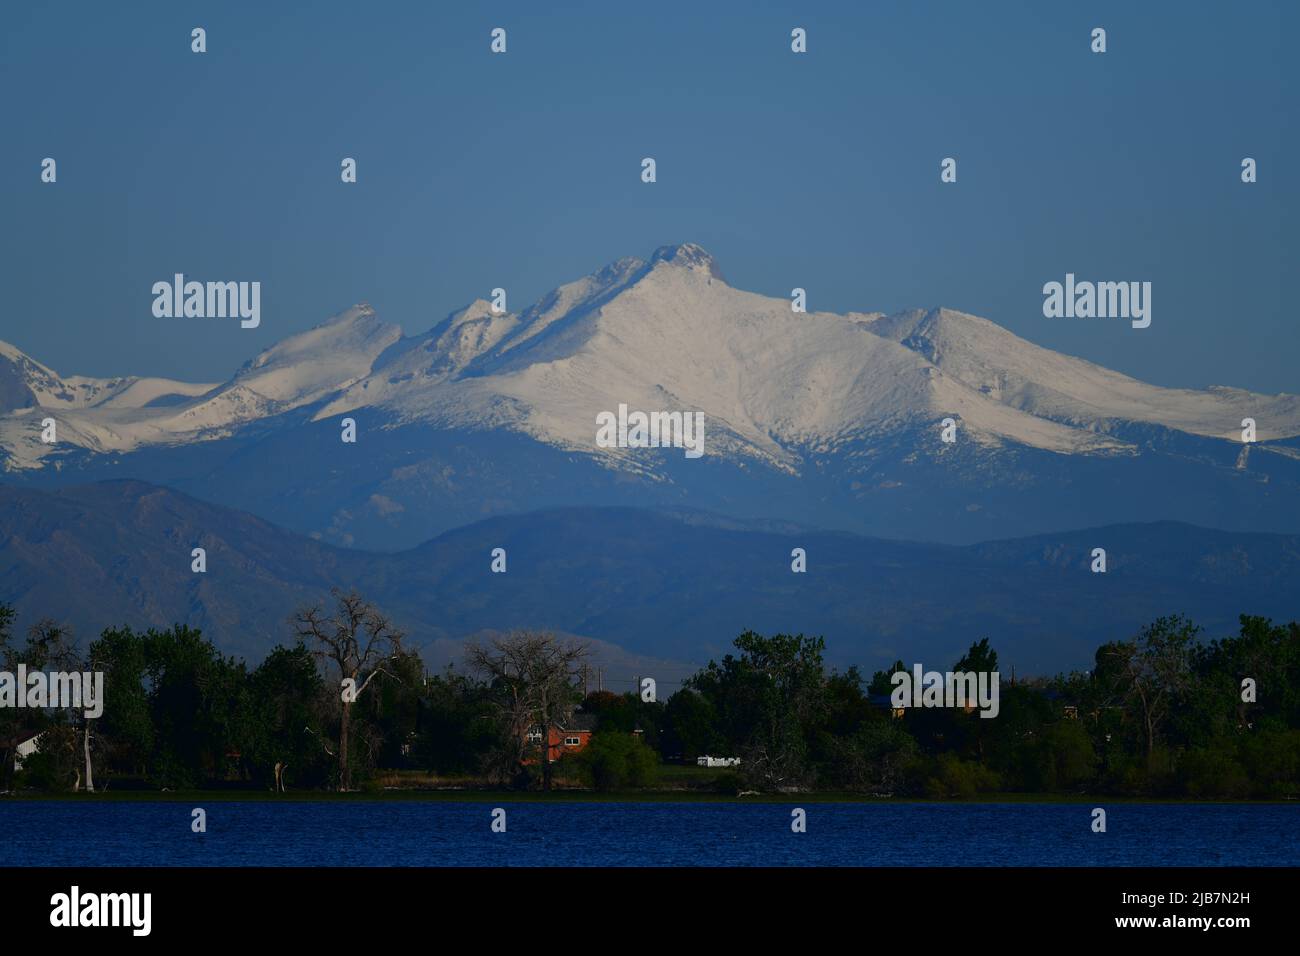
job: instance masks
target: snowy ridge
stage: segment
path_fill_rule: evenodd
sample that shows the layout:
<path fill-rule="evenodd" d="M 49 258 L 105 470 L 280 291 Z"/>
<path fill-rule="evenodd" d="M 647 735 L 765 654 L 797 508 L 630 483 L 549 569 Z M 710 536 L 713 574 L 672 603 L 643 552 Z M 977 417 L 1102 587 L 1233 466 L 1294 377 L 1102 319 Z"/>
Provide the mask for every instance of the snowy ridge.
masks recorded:
<path fill-rule="evenodd" d="M 653 472 L 653 458 L 594 444 L 596 414 L 624 405 L 647 411 L 701 411 L 706 417 L 706 454 L 753 462 L 797 474 L 805 454 L 831 455 L 840 449 L 933 426 L 949 415 L 961 423 L 963 436 L 990 450 L 1013 444 L 1062 454 L 1133 455 L 1139 450 L 1116 434 L 1123 423 L 1142 423 L 1193 435 L 1239 441 L 1241 418 L 1256 418 L 1260 441 L 1300 436 L 1300 398 L 1218 387 L 1204 390 L 1165 389 L 1032 344 L 985 319 L 946 309 L 900 313 L 794 314 L 788 302 L 729 287 L 713 257 L 698 245 L 686 244 L 657 249 L 648 260 L 625 258 L 558 288 L 521 312 L 497 313 L 482 299 L 450 314 L 426 333 L 410 338 L 362 304 L 260 353 L 223 385 L 191 384 L 158 379 L 65 377 L 0 342 L 0 449 L 7 469 L 41 467 L 73 447 L 101 453 L 217 439 L 302 408 L 316 421 L 374 408 L 389 428 L 417 422 L 445 428 L 513 430 L 553 446 L 595 456 L 610 467 Z M 49 415 L 59 422 L 59 445 L 41 444 L 38 423 Z"/>
<path fill-rule="evenodd" d="M 986 319 L 943 308 L 927 312 L 915 311 L 876 320 L 873 330 L 914 350 L 958 381 L 999 402 L 1040 417 L 1088 427 L 1122 421 L 1145 422 L 1193 434 L 1239 440 L 1242 417 L 1257 419 L 1259 440 L 1294 436 L 1300 416 L 1300 397 L 1291 395 L 1263 396 L 1242 390 L 1215 386 L 1204 391 L 1155 387 L 1089 362 L 1052 351 L 1027 342 Z"/>

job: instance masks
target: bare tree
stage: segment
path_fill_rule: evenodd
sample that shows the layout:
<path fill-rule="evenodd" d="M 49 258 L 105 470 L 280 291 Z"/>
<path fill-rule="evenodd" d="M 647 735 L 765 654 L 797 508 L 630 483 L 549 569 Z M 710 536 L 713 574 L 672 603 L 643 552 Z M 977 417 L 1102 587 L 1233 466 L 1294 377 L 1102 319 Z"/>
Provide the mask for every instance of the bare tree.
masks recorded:
<path fill-rule="evenodd" d="M 396 678 L 382 666 L 400 655 L 403 636 L 377 608 L 353 591 L 345 593 L 333 588 L 331 592 L 336 601 L 336 612 L 328 617 L 316 606 L 301 609 L 292 619 L 298 636 L 307 644 L 316 658 L 336 672 L 340 689 L 341 719 L 338 751 L 340 790 L 351 790 L 350 741 L 351 707 L 379 674 Z"/>
<path fill-rule="evenodd" d="M 1190 655 L 1200 629 L 1181 616 L 1160 617 L 1130 641 L 1107 644 L 1099 651 L 1098 662 L 1109 670 L 1121 698 L 1126 704 L 1135 705 L 1142 721 L 1147 763 L 1150 769 L 1157 738 L 1163 724 L 1186 690 L 1190 680 Z"/>
<path fill-rule="evenodd" d="M 553 769 L 550 757 L 550 732 L 552 728 L 562 728 L 571 717 L 578 699 L 577 685 L 588 650 L 587 644 L 576 641 L 563 641 L 546 632 L 522 631 L 494 638 L 486 644 L 472 643 L 466 647 L 466 658 L 471 669 L 484 677 L 496 692 L 496 707 L 505 733 L 507 752 L 519 768 L 529 750 L 528 737 L 529 733 L 540 733 L 540 759 L 544 789 L 551 790 Z"/>

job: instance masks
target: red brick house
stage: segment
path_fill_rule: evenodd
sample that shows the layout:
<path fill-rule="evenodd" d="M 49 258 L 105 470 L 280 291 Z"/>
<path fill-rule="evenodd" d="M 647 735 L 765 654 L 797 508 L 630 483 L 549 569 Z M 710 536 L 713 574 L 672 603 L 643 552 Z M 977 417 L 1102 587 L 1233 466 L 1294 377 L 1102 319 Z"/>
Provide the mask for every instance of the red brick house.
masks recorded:
<path fill-rule="evenodd" d="M 592 715 L 576 712 L 566 723 L 564 727 L 551 727 L 549 734 L 550 759 L 553 763 L 566 754 L 580 752 L 587 746 L 596 727 L 596 718 Z M 526 734 L 526 742 L 531 747 L 535 747 L 540 743 L 542 736 L 540 728 L 535 728 Z M 529 764 L 537 762 L 535 756 L 526 758 L 525 763 Z"/>

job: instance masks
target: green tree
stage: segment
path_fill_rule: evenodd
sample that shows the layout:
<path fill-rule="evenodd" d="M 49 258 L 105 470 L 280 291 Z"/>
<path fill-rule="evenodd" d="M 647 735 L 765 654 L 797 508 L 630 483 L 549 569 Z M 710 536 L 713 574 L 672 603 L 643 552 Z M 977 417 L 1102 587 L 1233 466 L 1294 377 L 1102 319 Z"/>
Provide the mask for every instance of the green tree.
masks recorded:
<path fill-rule="evenodd" d="M 718 716 L 710 699 L 703 694 L 689 687 L 683 687 L 670 697 L 666 705 L 664 751 L 670 755 L 679 755 L 688 763 L 703 755 L 723 755 L 729 746 L 717 727 Z"/>
<path fill-rule="evenodd" d="M 590 742 L 577 757 L 577 762 L 584 779 L 598 790 L 607 791 L 643 787 L 653 783 L 658 768 L 658 756 L 638 736 L 627 732 L 602 730 L 592 735 Z"/>
<path fill-rule="evenodd" d="M 1182 701 L 1190 682 L 1192 652 L 1200 629 L 1182 616 L 1161 617 L 1144 628 L 1134 640 L 1109 644 L 1098 651 L 1098 671 L 1114 688 L 1119 699 L 1134 713 L 1142 728 L 1149 767 L 1163 727 L 1173 708 Z"/>
<path fill-rule="evenodd" d="M 444 674 L 433 676 L 426 681 L 415 747 L 415 759 L 419 765 L 441 774 L 465 773 L 490 768 L 492 754 L 501 752 L 504 746 L 492 702 L 490 689 L 481 682 L 448 666 Z"/>
<path fill-rule="evenodd" d="M 145 685 L 149 662 L 144 636 L 125 627 L 105 629 L 90 646 L 88 655 L 92 663 L 104 673 L 104 698 L 112 703 L 94 723 L 94 732 L 106 760 L 106 770 L 146 777 L 150 772 L 150 763 L 156 744 L 156 733 L 150 701 Z"/>
<path fill-rule="evenodd" d="M 827 711 L 826 682 L 823 666 L 824 639 L 780 634 L 768 638 L 749 630 L 734 640 L 740 655 L 726 655 L 721 662 L 712 661 L 686 683 L 708 699 L 716 712 L 722 737 L 740 753 L 742 775 L 755 785 L 767 789 L 805 785 L 814 774 L 808 760 L 808 741 Z"/>
<path fill-rule="evenodd" d="M 868 693 L 873 696 L 888 696 L 894 688 L 892 681 L 893 674 L 909 670 L 901 660 L 897 660 L 888 670 L 878 671 L 874 673 L 869 685 Z"/>
<path fill-rule="evenodd" d="M 159 785 L 174 789 L 193 787 L 206 780 L 225 778 L 235 754 L 241 754 L 256 723 L 256 711 L 248 691 L 247 671 L 243 662 L 224 657 L 199 631 L 182 624 L 164 631 L 148 630 L 144 639 L 150 709 L 155 730 L 154 774 Z"/>
<path fill-rule="evenodd" d="M 366 766 L 380 765 L 393 768 L 409 765 L 418 729 L 424 680 L 424 664 L 418 653 L 401 649 L 384 666 L 390 678 L 377 683 L 373 692 L 359 702 L 355 714 L 359 727 L 358 737 L 366 741 Z"/>
<path fill-rule="evenodd" d="M 648 702 L 641 698 L 639 691 L 616 694 L 606 691 L 589 693 L 583 700 L 581 707 L 583 713 L 596 717 L 602 730 L 618 730 L 629 734 L 639 730 L 643 742 L 658 753 L 663 745 L 662 737 L 666 731 L 668 720 L 665 703 L 661 701 Z"/>
<path fill-rule="evenodd" d="M 971 645 L 965 654 L 953 666 L 953 671 L 964 672 L 991 673 L 998 671 L 998 657 L 996 652 L 992 649 L 988 638 L 984 637 Z"/>
<path fill-rule="evenodd" d="M 876 794 L 891 794 L 905 788 L 907 767 L 917 756 L 917 743 L 899 721 L 890 719 L 864 720 L 851 734 L 834 736 L 825 775 L 828 783 L 838 788 Z"/>
<path fill-rule="evenodd" d="M 1037 739 L 1036 753 L 1041 769 L 1038 782 L 1039 788 L 1051 791 L 1060 790 L 1072 790 L 1087 784 L 1094 779 L 1098 761 L 1091 739 L 1083 726 L 1077 720 L 1062 720 L 1048 725 Z"/>
<path fill-rule="evenodd" d="M 326 754 L 310 728 L 322 724 L 327 708 L 327 690 L 314 657 L 304 644 L 300 642 L 291 647 L 277 646 L 249 677 L 252 693 L 259 717 L 258 726 L 250 752 L 250 761 L 257 776 L 278 791 L 287 789 L 289 778 L 307 786 L 323 785 L 328 779 L 329 765 Z"/>

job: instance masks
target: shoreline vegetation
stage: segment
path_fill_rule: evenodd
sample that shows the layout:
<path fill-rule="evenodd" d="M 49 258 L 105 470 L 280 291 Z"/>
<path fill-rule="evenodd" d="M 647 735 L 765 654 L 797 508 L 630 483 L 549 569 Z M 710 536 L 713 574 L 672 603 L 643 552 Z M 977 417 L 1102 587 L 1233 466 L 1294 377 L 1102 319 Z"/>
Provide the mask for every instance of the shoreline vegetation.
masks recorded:
<path fill-rule="evenodd" d="M 977 702 L 899 693 L 915 671 L 901 660 L 869 678 L 856 667 L 828 668 L 822 638 L 745 631 L 720 660 L 711 660 L 666 699 L 657 699 L 652 681 L 624 695 L 591 688 L 588 646 L 539 631 L 513 632 L 467 646 L 466 665 L 432 675 L 393 622 L 356 592 L 335 592 L 333 607 L 302 607 L 285 622 L 291 644 L 275 647 L 257 667 L 224 655 L 196 629 L 106 629 L 84 649 L 54 620 L 37 621 L 20 641 L 12 608 L 0 603 L 0 799 L 131 801 L 316 801 L 906 803 L 1286 803 L 1300 799 L 1300 625 L 1242 615 L 1238 634 L 1208 641 L 1186 617 L 1164 617 L 1098 648 L 1090 670 L 1033 679 L 1008 675 L 988 637 L 973 642 L 947 674 L 987 677 Z M 102 712 L 50 705 L 12 707 L 13 672 L 102 673 Z"/>

